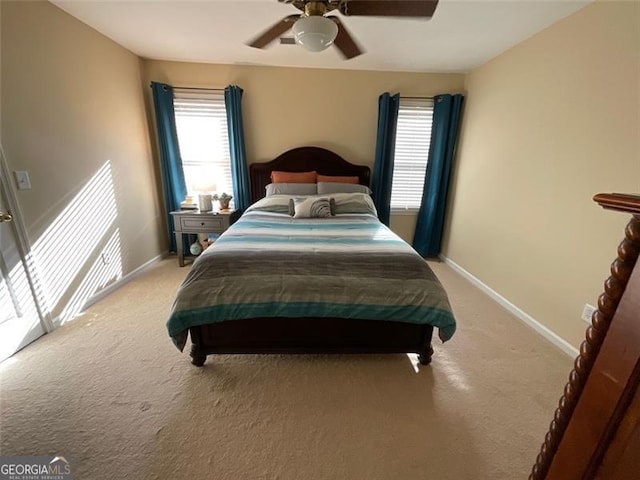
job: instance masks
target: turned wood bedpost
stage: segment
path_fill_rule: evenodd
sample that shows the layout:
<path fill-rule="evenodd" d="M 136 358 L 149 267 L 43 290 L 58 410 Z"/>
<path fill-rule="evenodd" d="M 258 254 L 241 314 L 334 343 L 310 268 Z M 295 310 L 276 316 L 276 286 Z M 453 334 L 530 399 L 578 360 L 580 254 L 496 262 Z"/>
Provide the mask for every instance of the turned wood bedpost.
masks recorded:
<path fill-rule="evenodd" d="M 592 317 L 592 325 L 586 330 L 586 338 L 581 345 L 579 355 L 576 359 L 563 393 L 529 478 L 531 480 L 539 480 L 546 479 L 551 467 L 556 453 L 568 426 L 599 352 L 602 346 L 619 303 L 638 259 L 640 250 L 640 197 L 616 194 L 598 194 L 593 199 L 604 208 L 626 212 L 633 214 L 625 230 L 625 237 L 618 247 L 618 255 L 611 266 L 611 275 L 604 283 L 604 291 L 598 299 L 598 307 Z"/>

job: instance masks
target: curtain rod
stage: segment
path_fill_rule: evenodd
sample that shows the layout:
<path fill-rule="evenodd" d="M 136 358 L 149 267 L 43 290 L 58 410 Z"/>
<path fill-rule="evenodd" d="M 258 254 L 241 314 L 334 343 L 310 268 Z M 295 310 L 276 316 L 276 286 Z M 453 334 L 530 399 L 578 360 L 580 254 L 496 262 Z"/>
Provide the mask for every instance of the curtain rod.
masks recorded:
<path fill-rule="evenodd" d="M 219 88 L 199 87 L 198 87 L 176 86 L 170 86 L 175 89 L 184 90 L 196 90 L 215 91 L 219 91 L 224 92 L 226 88 Z M 153 83 L 152 81 L 149 86 L 151 87 Z"/>

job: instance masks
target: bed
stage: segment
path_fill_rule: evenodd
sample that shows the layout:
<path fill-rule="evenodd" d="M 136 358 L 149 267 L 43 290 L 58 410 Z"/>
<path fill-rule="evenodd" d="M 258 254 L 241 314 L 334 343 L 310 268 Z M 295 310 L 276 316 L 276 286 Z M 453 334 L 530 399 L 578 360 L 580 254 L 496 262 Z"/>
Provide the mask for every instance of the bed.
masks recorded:
<path fill-rule="evenodd" d="M 358 183 L 369 186 L 369 167 L 351 164 L 333 152 L 319 147 L 301 147 L 285 152 L 270 162 L 250 164 L 252 206 L 223 235 L 196 260 L 178 292 L 167 325 L 169 335 L 181 351 L 190 335 L 192 364 L 202 366 L 210 354 L 285 353 L 416 353 L 421 364 L 431 363 L 434 327 L 442 341 L 448 340 L 455 332 L 455 322 L 445 291 L 424 260 L 409 246 L 377 220 L 373 203 L 367 194 L 331 194 L 332 217 L 326 218 L 293 218 L 288 211 L 293 203 L 286 195 L 273 195 L 265 198 L 265 187 L 271 182 L 271 171 L 298 172 L 316 171 L 320 175 L 357 177 Z"/>

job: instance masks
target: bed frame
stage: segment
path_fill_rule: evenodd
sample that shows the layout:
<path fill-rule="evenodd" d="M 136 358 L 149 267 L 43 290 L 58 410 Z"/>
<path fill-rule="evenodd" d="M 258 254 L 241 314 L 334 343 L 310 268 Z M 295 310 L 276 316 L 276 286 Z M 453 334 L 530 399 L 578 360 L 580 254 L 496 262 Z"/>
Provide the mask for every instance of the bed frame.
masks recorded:
<path fill-rule="evenodd" d="M 204 325 L 190 328 L 192 364 L 202 367 L 208 354 L 296 353 L 417 353 L 421 364 L 429 364 L 433 351 L 431 345 L 433 326 L 399 322 L 333 318 L 295 318 L 277 317 L 273 318 L 257 318 Z M 361 184 L 369 186 L 370 167 L 351 164 L 335 153 L 320 147 L 300 147 L 285 152 L 273 160 L 265 163 L 250 164 L 250 179 L 252 203 L 265 196 L 265 187 L 270 181 L 270 175 L 273 170 L 294 172 L 315 171 L 323 175 L 358 176 Z"/>

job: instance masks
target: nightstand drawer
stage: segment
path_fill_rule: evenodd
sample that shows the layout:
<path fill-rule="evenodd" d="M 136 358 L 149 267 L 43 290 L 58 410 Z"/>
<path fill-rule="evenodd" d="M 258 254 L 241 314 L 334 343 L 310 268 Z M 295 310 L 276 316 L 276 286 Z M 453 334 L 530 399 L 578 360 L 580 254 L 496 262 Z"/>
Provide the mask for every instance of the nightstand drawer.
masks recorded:
<path fill-rule="evenodd" d="M 226 219 L 222 217 L 214 217 L 204 218 L 201 216 L 197 217 L 180 217 L 180 229 L 184 231 L 189 231 L 194 232 L 199 231 L 207 233 L 222 233 L 228 226 L 225 221 Z"/>

